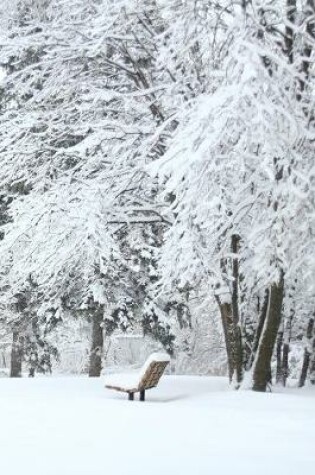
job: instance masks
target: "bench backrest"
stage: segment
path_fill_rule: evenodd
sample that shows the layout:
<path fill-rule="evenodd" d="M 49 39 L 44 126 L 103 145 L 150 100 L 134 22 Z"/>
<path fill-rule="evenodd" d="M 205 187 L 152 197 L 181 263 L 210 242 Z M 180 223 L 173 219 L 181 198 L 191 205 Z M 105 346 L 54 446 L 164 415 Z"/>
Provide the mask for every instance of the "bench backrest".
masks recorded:
<path fill-rule="evenodd" d="M 144 390 L 156 387 L 161 377 L 164 372 L 166 367 L 169 363 L 169 361 L 151 361 L 148 366 L 145 370 L 139 384 L 139 390 Z"/>

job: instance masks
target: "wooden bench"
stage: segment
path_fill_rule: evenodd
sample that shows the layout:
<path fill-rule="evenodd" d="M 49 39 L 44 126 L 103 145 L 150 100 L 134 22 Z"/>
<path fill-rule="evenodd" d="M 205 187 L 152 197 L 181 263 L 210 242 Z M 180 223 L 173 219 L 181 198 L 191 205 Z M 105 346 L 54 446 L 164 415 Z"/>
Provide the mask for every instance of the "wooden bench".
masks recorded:
<path fill-rule="evenodd" d="M 127 393 L 129 400 L 134 400 L 134 394 L 138 392 L 140 393 L 140 401 L 145 401 L 145 391 L 152 388 L 156 387 L 167 366 L 170 361 L 169 355 L 161 353 L 153 353 L 147 360 L 138 374 L 130 375 L 116 375 L 113 377 L 109 377 L 105 384 L 105 388 Z"/>

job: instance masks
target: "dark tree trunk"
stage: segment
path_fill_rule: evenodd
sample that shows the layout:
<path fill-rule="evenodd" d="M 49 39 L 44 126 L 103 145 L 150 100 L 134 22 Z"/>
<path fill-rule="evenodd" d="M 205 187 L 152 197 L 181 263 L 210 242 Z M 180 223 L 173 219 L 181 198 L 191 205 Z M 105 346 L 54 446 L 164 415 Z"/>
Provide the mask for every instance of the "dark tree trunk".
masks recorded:
<path fill-rule="evenodd" d="M 289 374 L 289 358 L 290 346 L 289 342 L 287 342 L 283 344 L 282 363 L 282 377 L 281 381 L 283 386 L 286 386 L 287 381 Z"/>
<path fill-rule="evenodd" d="M 305 11 L 306 21 L 306 37 L 304 51 L 304 55 L 303 53 L 304 58 L 302 68 L 305 76 L 305 80 L 307 80 L 309 75 L 309 71 L 311 63 L 311 57 L 314 46 L 315 32 L 315 0 L 307 0 L 306 5 Z M 304 81 L 302 84 L 302 91 L 304 88 Z"/>
<path fill-rule="evenodd" d="M 284 281 L 282 273 L 279 282 L 272 284 L 270 290 L 267 314 L 266 317 L 253 367 L 253 390 L 262 392 L 266 391 L 267 386 L 270 379 L 270 372 L 272 355 L 274 349 L 281 320 L 282 308 L 284 289 Z"/>
<path fill-rule="evenodd" d="M 282 361 L 283 341 L 283 330 L 279 332 L 277 340 L 276 349 L 276 357 L 277 361 L 276 372 L 276 383 L 280 383 L 282 380 Z"/>
<path fill-rule="evenodd" d="M 284 342 L 284 335 L 282 330 L 278 335 L 276 349 L 277 366 L 276 369 L 276 383 L 280 383 L 284 386 L 286 386 L 287 379 L 289 374 L 289 357 L 290 347 L 289 342 Z"/>
<path fill-rule="evenodd" d="M 311 384 L 315 385 L 315 337 L 313 338 L 313 342 L 312 355 L 310 365 L 310 380 Z"/>
<path fill-rule="evenodd" d="M 285 45 L 286 53 L 288 57 L 290 64 L 293 64 L 294 58 L 294 25 L 296 21 L 296 12 L 297 14 L 296 0 L 287 0 L 287 6 L 286 4 L 287 12 L 287 24 L 285 30 Z"/>
<path fill-rule="evenodd" d="M 269 298 L 269 289 L 267 289 L 265 293 L 263 304 L 260 312 L 259 317 L 257 329 L 256 331 L 251 354 L 248 365 L 247 370 L 251 369 L 253 365 L 257 352 L 261 336 L 266 318 L 267 314 Z"/>
<path fill-rule="evenodd" d="M 231 249 L 234 255 L 232 262 L 232 267 L 233 281 L 231 302 L 223 302 L 219 294 L 215 296 L 219 306 L 224 333 L 227 356 L 229 379 L 231 383 L 234 379 L 238 388 L 243 378 L 243 348 L 242 335 L 240 326 L 239 305 L 239 261 L 238 257 L 240 237 L 237 235 L 233 235 L 232 238 Z M 223 273 L 226 273 L 226 262 L 222 261 L 221 266 Z"/>
<path fill-rule="evenodd" d="M 104 341 L 103 336 L 103 307 L 94 310 L 92 321 L 92 338 L 90 354 L 89 369 L 89 377 L 99 377 L 101 373 L 102 367 L 102 361 L 103 345 Z"/>
<path fill-rule="evenodd" d="M 224 334 L 226 349 L 228 368 L 229 381 L 232 382 L 234 371 L 233 346 L 232 348 L 233 343 L 233 339 L 234 334 L 233 329 L 233 324 L 232 305 L 229 303 L 222 303 L 219 297 L 216 297 L 219 307 Z"/>
<path fill-rule="evenodd" d="M 314 318 L 310 318 L 309 322 L 308 323 L 306 334 L 306 343 L 304 351 L 303 363 L 298 386 L 302 388 L 305 384 L 308 372 L 310 365 L 312 352 L 312 348 L 311 346 L 314 330 Z"/>
<path fill-rule="evenodd" d="M 22 373 L 22 369 L 23 349 L 23 339 L 19 332 L 20 331 L 14 330 L 13 333 L 13 337 L 11 353 L 11 362 L 10 377 L 21 377 Z"/>
<path fill-rule="evenodd" d="M 239 249 L 240 237 L 237 235 L 232 235 L 232 251 L 235 257 L 233 259 L 233 269 L 232 271 L 233 275 L 232 298 L 233 329 L 234 335 L 234 360 L 236 376 L 236 381 L 238 385 L 242 382 L 243 376 L 243 352 L 242 335 L 240 326 L 239 303 L 239 258 L 235 256 L 239 253 Z"/>

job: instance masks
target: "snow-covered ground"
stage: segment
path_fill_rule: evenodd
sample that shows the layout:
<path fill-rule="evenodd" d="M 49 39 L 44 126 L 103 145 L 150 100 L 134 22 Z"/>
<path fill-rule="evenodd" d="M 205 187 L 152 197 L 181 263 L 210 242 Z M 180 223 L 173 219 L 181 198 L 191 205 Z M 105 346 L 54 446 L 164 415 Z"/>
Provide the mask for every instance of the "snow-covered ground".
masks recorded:
<path fill-rule="evenodd" d="M 104 389 L 102 379 L 73 378 L 44 378 L 13 380 L 5 378 L 0 380 L 0 474 L 12 475 L 231 475 L 292 475 L 314 474 L 315 460 L 315 391 L 311 388 L 303 390 L 288 390 L 284 393 L 260 394 L 244 391 L 236 392 L 229 390 L 225 379 L 208 377 L 165 376 L 157 388 L 147 392 L 147 402 L 128 401 L 124 395 Z"/>

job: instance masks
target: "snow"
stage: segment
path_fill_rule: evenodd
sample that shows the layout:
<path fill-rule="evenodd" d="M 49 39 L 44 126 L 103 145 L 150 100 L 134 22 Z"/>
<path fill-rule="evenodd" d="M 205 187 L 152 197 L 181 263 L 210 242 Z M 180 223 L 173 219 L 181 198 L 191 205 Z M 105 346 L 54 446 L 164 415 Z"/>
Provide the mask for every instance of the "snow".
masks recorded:
<path fill-rule="evenodd" d="M 0 67 L 0 84 L 5 77 L 6 75 L 4 68 Z"/>
<path fill-rule="evenodd" d="M 138 474 L 169 475 L 176 473 L 183 475 L 251 475 L 279 475 L 283 473 L 290 475 L 313 473 L 315 461 L 314 444 L 315 410 L 315 388 L 263 394 L 246 391 L 231 391 L 225 378 L 174 376 L 164 376 L 157 388 L 147 392 L 147 402 L 128 401 L 125 394 L 103 389 L 104 379 L 72 378 L 41 378 L 16 380 L 4 378 L 0 380 L 0 461 L 1 473 L 16 475 L 130 475 Z"/>
<path fill-rule="evenodd" d="M 145 363 L 144 367 L 145 369 L 153 362 L 170 362 L 170 357 L 168 354 L 164 353 L 159 353 L 157 352 L 150 355 Z"/>
<path fill-rule="evenodd" d="M 132 373 L 124 373 L 114 374 L 106 377 L 105 380 L 105 385 L 108 386 L 123 388 L 127 390 L 128 389 L 136 389 L 138 386 L 141 379 L 139 372 L 136 372 Z"/>

